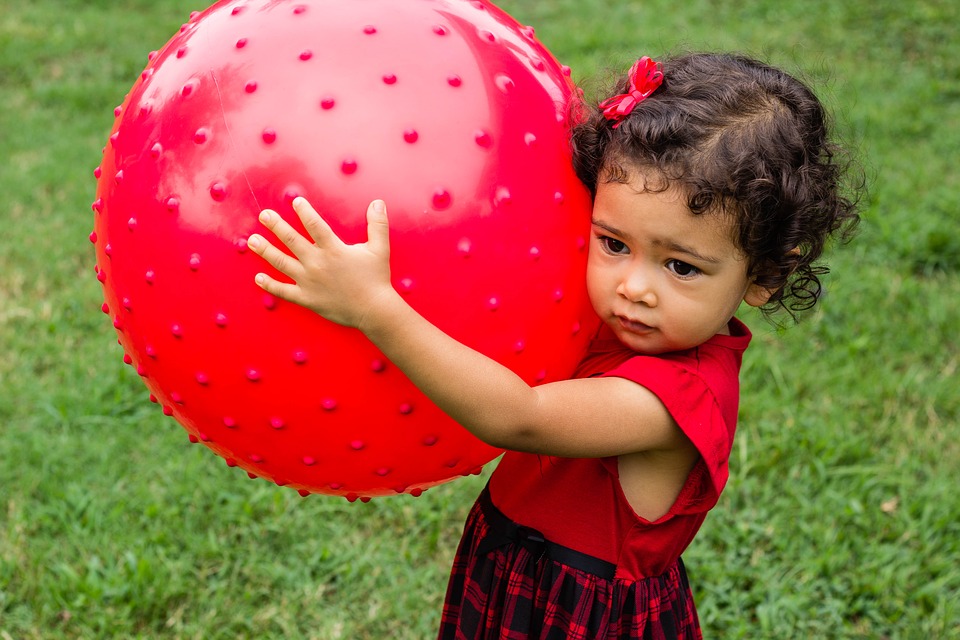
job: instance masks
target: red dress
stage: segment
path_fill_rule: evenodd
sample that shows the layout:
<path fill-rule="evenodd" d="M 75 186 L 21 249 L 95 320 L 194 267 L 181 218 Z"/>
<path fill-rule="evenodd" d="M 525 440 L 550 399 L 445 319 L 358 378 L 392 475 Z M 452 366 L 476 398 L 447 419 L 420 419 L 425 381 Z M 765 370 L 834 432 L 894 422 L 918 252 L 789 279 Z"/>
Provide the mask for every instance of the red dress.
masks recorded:
<path fill-rule="evenodd" d="M 619 484 L 617 458 L 589 459 L 560 458 L 507 452 L 469 515 L 452 570 L 439 633 L 440 639 L 554 639 L 558 640 L 702 638 L 695 608 L 680 556 L 695 535 L 726 483 L 738 407 L 740 362 L 752 335 L 738 319 L 730 322 L 730 336 L 718 335 L 697 348 L 649 357 L 628 350 L 610 334 L 595 340 L 575 377 L 614 376 L 636 381 L 656 394 L 701 454 L 669 512 L 652 523 L 635 514 Z"/>

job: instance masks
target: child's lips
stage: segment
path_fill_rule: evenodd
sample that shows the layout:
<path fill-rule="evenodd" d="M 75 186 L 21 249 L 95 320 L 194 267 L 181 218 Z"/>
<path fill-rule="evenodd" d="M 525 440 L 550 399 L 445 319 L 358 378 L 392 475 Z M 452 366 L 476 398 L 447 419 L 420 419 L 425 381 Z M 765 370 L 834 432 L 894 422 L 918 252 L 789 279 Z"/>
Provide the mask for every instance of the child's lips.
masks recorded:
<path fill-rule="evenodd" d="M 655 330 L 653 327 L 637 320 L 635 320 L 622 316 L 617 316 L 617 319 L 622 328 L 632 333 L 639 334 L 644 334 L 649 333 Z"/>

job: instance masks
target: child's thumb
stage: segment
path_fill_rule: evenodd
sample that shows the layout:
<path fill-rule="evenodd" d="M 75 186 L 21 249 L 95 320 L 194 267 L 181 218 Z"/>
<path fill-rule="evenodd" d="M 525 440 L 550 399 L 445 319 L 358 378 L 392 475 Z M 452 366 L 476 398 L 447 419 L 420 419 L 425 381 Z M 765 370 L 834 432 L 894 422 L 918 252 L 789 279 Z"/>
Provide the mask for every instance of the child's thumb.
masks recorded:
<path fill-rule="evenodd" d="M 389 255 L 389 225 L 384 201 L 378 199 L 371 202 L 367 210 L 367 230 L 368 238 L 367 243 L 371 251 L 375 253 Z"/>

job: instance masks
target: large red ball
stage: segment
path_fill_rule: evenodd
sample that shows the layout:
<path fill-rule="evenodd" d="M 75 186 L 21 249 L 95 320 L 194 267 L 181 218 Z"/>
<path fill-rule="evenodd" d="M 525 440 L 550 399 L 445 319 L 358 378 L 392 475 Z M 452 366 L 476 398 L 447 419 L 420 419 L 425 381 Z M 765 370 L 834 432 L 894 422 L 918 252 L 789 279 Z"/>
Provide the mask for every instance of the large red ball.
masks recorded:
<path fill-rule="evenodd" d="M 295 195 L 305 195 L 348 243 L 366 240 L 364 214 L 369 200 L 384 197 L 390 210 L 393 283 L 422 314 L 452 336 L 508 366 L 531 384 L 569 377 L 596 325 L 583 287 L 590 199 L 570 168 L 566 116 L 572 88 L 567 72 L 525 28 L 488 2 L 461 0 L 316 0 L 302 3 L 273 0 L 232 0 L 195 15 L 150 61 L 120 107 L 99 168 L 93 236 L 106 313 L 112 318 L 128 361 L 142 376 L 154 399 L 197 440 L 249 474 L 300 490 L 357 497 L 413 492 L 478 470 L 497 454 L 439 411 L 358 332 L 336 326 L 302 308 L 263 295 L 252 278 L 267 265 L 244 247 L 262 208 L 273 208 L 295 223 L 289 204 Z"/>

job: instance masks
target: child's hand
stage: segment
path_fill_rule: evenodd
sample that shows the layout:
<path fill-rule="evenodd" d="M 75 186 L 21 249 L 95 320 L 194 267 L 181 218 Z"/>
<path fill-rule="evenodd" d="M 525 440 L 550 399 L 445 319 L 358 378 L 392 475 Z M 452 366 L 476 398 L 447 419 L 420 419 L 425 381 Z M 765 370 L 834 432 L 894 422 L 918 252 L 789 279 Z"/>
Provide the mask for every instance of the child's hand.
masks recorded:
<path fill-rule="evenodd" d="M 248 246 L 276 269 L 293 280 L 293 284 L 280 282 L 263 273 L 256 274 L 256 283 L 268 293 L 308 308 L 336 323 L 358 328 L 369 312 L 378 308 L 379 301 L 386 296 L 397 295 L 390 282 L 389 253 L 389 229 L 384 202 L 376 199 L 367 209 L 368 241 L 364 244 L 346 245 L 303 197 L 294 199 L 292 205 L 313 242 L 299 233 L 274 211 L 264 210 L 259 219 L 295 256 L 290 257 L 257 233 L 249 237 Z"/>

